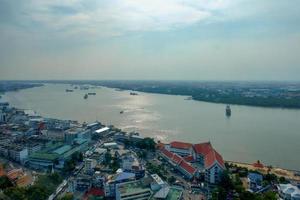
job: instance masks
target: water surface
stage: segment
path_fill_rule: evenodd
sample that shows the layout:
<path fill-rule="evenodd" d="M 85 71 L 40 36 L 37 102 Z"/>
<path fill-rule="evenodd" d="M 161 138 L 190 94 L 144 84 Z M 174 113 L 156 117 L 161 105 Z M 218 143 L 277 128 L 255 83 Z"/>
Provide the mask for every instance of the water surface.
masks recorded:
<path fill-rule="evenodd" d="M 243 106 L 231 106 L 232 110 L 232 115 L 229 119 L 225 115 L 225 105 L 189 100 L 182 96 L 156 94 L 140 93 L 136 96 L 129 95 L 129 91 L 118 91 L 108 88 L 97 88 L 86 91 L 82 90 L 75 90 L 69 93 L 65 92 L 69 85 L 55 84 L 50 84 L 42 87 L 27 89 L 16 92 L 8 92 L 3 98 L 8 101 L 14 106 L 20 108 L 33 109 L 43 116 L 56 118 L 77 120 L 81 122 L 91 122 L 98 120 L 106 124 L 112 124 L 127 131 L 139 131 L 141 135 L 154 137 L 163 141 L 181 140 L 194 143 L 210 141 L 226 160 L 232 160 L 246 162 L 253 162 L 260 159 L 265 164 L 300 170 L 300 110 L 267 108 Z M 83 97 L 86 92 L 96 92 L 98 95 L 92 96 L 85 100 Z M 120 114 L 123 109 L 124 113 Z"/>

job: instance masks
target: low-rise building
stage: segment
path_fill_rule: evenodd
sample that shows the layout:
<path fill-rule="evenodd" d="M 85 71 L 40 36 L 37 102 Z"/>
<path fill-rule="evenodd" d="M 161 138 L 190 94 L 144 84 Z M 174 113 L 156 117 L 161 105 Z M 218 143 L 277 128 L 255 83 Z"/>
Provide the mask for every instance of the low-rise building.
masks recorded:
<path fill-rule="evenodd" d="M 263 176 L 261 174 L 255 173 L 249 173 L 247 177 L 248 184 L 249 186 L 249 190 L 253 192 L 255 192 L 262 188 L 262 186 Z"/>
<path fill-rule="evenodd" d="M 136 180 L 134 179 L 136 178 L 134 173 L 124 172 L 123 173 L 122 170 L 119 172 L 116 173 L 118 174 L 108 176 L 105 185 L 105 193 L 107 197 L 115 197 L 116 189 L 116 184 L 132 181 Z"/>
<path fill-rule="evenodd" d="M 93 173 L 95 166 L 96 168 L 97 162 L 95 159 L 88 159 L 90 158 L 84 160 L 84 169 L 86 173 L 89 173 L 87 174 Z"/>
<path fill-rule="evenodd" d="M 290 184 L 280 184 L 276 187 L 278 188 L 279 195 L 282 200 L 300 200 L 300 188 L 294 185 Z"/>
<path fill-rule="evenodd" d="M 115 199 L 118 200 L 127 200 L 144 199 L 148 199 L 151 197 L 152 193 L 152 191 L 150 187 L 151 180 L 141 179 L 141 180 L 129 182 L 121 183 L 116 185 L 116 192 Z"/>
<path fill-rule="evenodd" d="M 28 156 L 28 151 L 27 147 L 19 146 L 17 146 L 11 145 L 9 149 L 9 158 L 13 160 L 18 162 L 23 163 L 27 160 Z"/>
<path fill-rule="evenodd" d="M 118 144 L 114 142 L 108 142 L 110 143 L 105 143 L 102 145 L 106 148 L 111 149 L 118 149 Z"/>

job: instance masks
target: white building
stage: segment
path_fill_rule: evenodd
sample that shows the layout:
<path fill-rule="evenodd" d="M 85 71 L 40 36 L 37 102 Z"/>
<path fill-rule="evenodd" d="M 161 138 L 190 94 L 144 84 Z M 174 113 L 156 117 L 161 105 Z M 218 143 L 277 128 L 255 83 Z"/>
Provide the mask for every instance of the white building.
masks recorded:
<path fill-rule="evenodd" d="M 281 200 L 300 200 L 300 189 L 298 187 L 291 184 L 280 184 L 277 186 L 279 194 Z"/>
<path fill-rule="evenodd" d="M 152 188 L 150 189 L 156 191 L 160 190 L 160 189 L 165 187 L 169 185 L 161 179 L 161 177 L 156 174 L 152 174 L 151 176 L 153 180 L 153 181 L 150 186 Z"/>
<path fill-rule="evenodd" d="M 118 148 L 118 144 L 114 142 L 109 142 L 111 143 L 104 143 L 103 145 L 105 148 L 116 149 Z"/>
<path fill-rule="evenodd" d="M 18 162 L 23 163 L 28 157 L 28 149 L 25 147 L 19 147 L 15 146 L 17 147 L 12 147 L 10 148 L 8 153 L 10 158 Z"/>
<path fill-rule="evenodd" d="M 85 159 L 84 164 L 85 166 L 84 167 L 86 172 L 88 173 L 92 171 L 93 171 L 93 170 L 96 166 L 97 165 L 97 161 L 94 159 Z"/>

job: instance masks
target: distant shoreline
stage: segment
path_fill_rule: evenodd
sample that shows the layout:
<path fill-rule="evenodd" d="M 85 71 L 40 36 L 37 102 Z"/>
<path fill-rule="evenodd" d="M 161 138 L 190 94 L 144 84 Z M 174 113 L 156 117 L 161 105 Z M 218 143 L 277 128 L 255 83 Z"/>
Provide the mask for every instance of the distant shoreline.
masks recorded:
<path fill-rule="evenodd" d="M 189 99 L 185 99 L 188 100 L 200 101 L 204 102 L 220 104 L 227 104 L 231 105 L 248 106 L 265 108 L 284 109 L 295 109 L 299 110 L 300 108 L 300 102 L 299 105 L 276 105 L 265 103 L 266 104 L 252 103 L 248 103 L 244 101 L 240 101 L 239 103 L 238 99 L 231 101 L 219 99 L 213 100 L 215 99 L 211 99 L 199 98 L 199 97 L 186 94 L 173 93 L 169 92 L 162 92 L 147 90 L 138 89 L 130 88 L 118 87 L 108 86 L 104 84 L 93 84 L 91 85 L 99 86 L 108 87 L 108 88 L 124 90 L 131 91 L 141 92 L 153 94 L 163 94 L 167 95 L 186 96 L 191 98 Z"/>
<path fill-rule="evenodd" d="M 20 81 L 16 83 L 29 84 L 38 84 L 43 85 L 44 83 L 55 84 L 89 85 L 100 86 L 117 89 L 124 90 L 157 94 L 176 95 L 190 97 L 186 100 L 192 100 L 213 103 L 233 105 L 249 106 L 266 108 L 283 109 L 300 109 L 300 83 L 276 82 L 219 82 L 213 81 L 215 82 L 177 81 L 116 81 L 118 80 L 110 81 L 80 81 L 76 80 L 70 81 L 66 80 L 50 81 Z"/>

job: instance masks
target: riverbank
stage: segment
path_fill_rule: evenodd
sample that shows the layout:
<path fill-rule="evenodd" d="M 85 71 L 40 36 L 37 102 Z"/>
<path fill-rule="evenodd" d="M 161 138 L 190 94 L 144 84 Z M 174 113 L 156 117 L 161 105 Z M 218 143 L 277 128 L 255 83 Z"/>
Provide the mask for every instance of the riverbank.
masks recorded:
<path fill-rule="evenodd" d="M 271 167 L 267 166 L 255 167 L 254 164 L 246 163 L 235 161 L 226 161 L 226 163 L 238 166 L 239 167 L 246 168 L 249 170 L 258 171 L 263 174 L 269 174 L 267 173 L 274 174 L 279 177 L 283 177 L 289 180 L 293 181 L 300 182 L 300 171 L 285 169 L 274 166 Z"/>
<path fill-rule="evenodd" d="M 4 92 L 15 91 L 26 89 L 27 89 L 35 87 L 40 87 L 44 85 L 40 83 L 32 83 L 28 81 L 0 81 L 0 95 L 4 95 L 6 93 Z"/>

